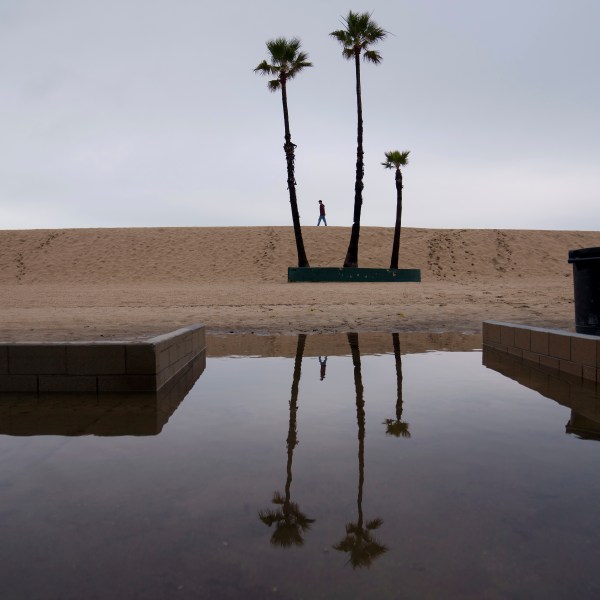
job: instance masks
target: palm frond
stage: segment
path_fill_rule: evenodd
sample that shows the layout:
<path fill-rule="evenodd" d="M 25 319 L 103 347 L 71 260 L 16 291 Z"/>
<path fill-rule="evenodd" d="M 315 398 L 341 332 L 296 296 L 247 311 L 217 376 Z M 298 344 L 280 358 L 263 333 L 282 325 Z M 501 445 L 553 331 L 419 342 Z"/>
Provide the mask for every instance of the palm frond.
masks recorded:
<path fill-rule="evenodd" d="M 409 430 L 410 424 L 399 420 L 387 419 L 382 423 L 386 425 L 386 435 L 411 439 L 411 434 Z M 388 168 L 391 168 L 395 165 L 392 165 Z"/>
<path fill-rule="evenodd" d="M 264 75 L 268 75 L 273 74 L 275 68 L 271 65 L 265 60 L 263 60 L 253 71 Z"/>
<path fill-rule="evenodd" d="M 369 21 L 364 31 L 364 35 L 365 39 L 369 41 L 370 44 L 374 44 L 384 39 L 389 33 L 372 21 Z"/>
<path fill-rule="evenodd" d="M 378 64 L 382 61 L 382 57 L 380 53 L 376 51 L 372 50 L 366 50 L 363 55 L 363 59 L 367 62 L 372 62 L 370 63 Z"/>
<path fill-rule="evenodd" d="M 300 46 L 300 40 L 296 38 L 287 39 L 283 37 L 279 37 L 274 39 L 267 41 L 266 45 L 269 53 L 274 63 L 279 64 L 292 61 L 297 53 Z"/>
<path fill-rule="evenodd" d="M 279 524 L 272 534 L 270 542 L 273 546 L 287 548 L 295 546 L 299 547 L 304 545 L 304 540 L 301 532 L 296 525 L 283 522 Z"/>
<path fill-rule="evenodd" d="M 384 167 L 390 169 L 394 167 L 398 169 L 402 166 L 405 166 L 409 164 L 408 157 L 411 151 L 401 151 L 396 150 L 392 151 L 385 152 L 385 162 L 381 163 Z"/>
<path fill-rule="evenodd" d="M 295 64 L 297 64 L 307 66 L 314 66 L 308 60 L 308 54 L 305 52 L 298 52 L 293 62 Z"/>
<path fill-rule="evenodd" d="M 307 60 L 308 56 L 304 53 L 300 53 L 294 62 L 290 63 L 289 69 L 287 73 L 287 78 L 290 79 L 294 78 L 297 74 L 305 68 L 314 66 L 313 64 Z"/>
<path fill-rule="evenodd" d="M 269 60 L 263 60 L 253 71 L 263 75 L 274 75 L 278 77 L 268 82 L 268 89 L 273 92 L 279 90 L 281 85 L 281 81 L 294 78 L 300 71 L 307 67 L 313 67 L 312 63 L 308 59 L 308 54 L 300 50 L 301 44 L 300 40 L 296 38 L 287 39 L 283 37 L 279 37 L 266 42 L 267 49 L 269 53 Z"/>
<path fill-rule="evenodd" d="M 276 80 L 270 80 L 267 85 L 268 85 L 268 89 L 272 92 L 276 92 L 280 89 L 281 83 L 279 79 L 274 79 Z"/>
<path fill-rule="evenodd" d="M 271 538 L 271 543 L 276 546 L 283 547 L 302 546 L 304 542 L 302 534 L 309 531 L 315 520 L 310 518 L 301 511 L 297 503 L 286 500 L 280 492 L 274 492 L 272 502 L 279 507 L 275 509 L 260 510 L 258 514 L 260 521 L 270 527 L 275 524 L 275 529 Z"/>
<path fill-rule="evenodd" d="M 361 13 L 349 11 L 347 16 L 342 18 L 343 22 L 346 24 L 346 28 L 350 35 L 356 36 L 365 30 L 368 25 L 370 17 L 372 13 Z"/>
<path fill-rule="evenodd" d="M 375 44 L 384 39 L 388 33 L 371 19 L 372 13 L 361 13 L 350 11 L 346 17 L 342 17 L 342 22 L 344 25 L 344 29 L 337 30 L 330 33 L 344 48 L 343 57 L 349 58 L 348 50 L 351 49 L 360 53 L 363 51 L 367 52 L 370 46 Z M 381 56 L 376 52 L 365 59 L 378 64 L 381 60 Z"/>
<path fill-rule="evenodd" d="M 360 532 L 360 528 L 359 527 L 356 523 L 350 522 L 345 525 L 345 529 L 347 534 L 351 534 L 355 535 Z"/>
<path fill-rule="evenodd" d="M 376 518 L 372 520 L 366 522 L 366 528 L 369 530 L 375 530 L 379 528 L 380 528 L 384 521 L 380 518 Z"/>
<path fill-rule="evenodd" d="M 348 48 L 343 48 L 342 52 L 342 56 L 346 59 L 348 60 L 352 60 L 354 58 L 355 54 L 354 52 L 354 48 L 350 47 Z"/>
<path fill-rule="evenodd" d="M 343 47 L 348 47 L 353 45 L 353 41 L 350 35 L 346 30 L 336 30 L 332 32 L 331 31 L 330 36 L 334 37 Z"/>
<path fill-rule="evenodd" d="M 259 517 L 260 521 L 269 526 L 269 527 L 278 520 L 279 516 L 277 511 L 275 511 L 268 509 L 270 510 L 263 510 L 259 511 Z"/>
<path fill-rule="evenodd" d="M 371 529 L 364 529 L 356 526 L 350 531 L 348 526 L 346 526 L 347 533 L 346 537 L 333 547 L 336 550 L 345 552 L 349 554 L 348 561 L 354 569 L 365 567 L 369 568 L 376 558 L 388 551 L 387 547 L 379 542 L 372 534 L 370 530 L 377 529 L 382 523 L 381 519 L 375 519 L 369 522 Z"/>

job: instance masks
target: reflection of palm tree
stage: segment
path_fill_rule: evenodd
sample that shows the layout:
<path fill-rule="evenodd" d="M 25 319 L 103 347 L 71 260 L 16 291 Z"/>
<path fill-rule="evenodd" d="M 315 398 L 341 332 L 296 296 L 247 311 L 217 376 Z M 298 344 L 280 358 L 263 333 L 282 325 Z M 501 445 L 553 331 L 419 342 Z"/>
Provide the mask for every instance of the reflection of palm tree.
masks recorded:
<path fill-rule="evenodd" d="M 302 534 L 310 529 L 310 525 L 315 521 L 301 512 L 297 503 L 291 501 L 292 465 L 294 448 L 298 444 L 296 426 L 297 403 L 302 361 L 306 338 L 306 334 L 299 334 L 298 339 L 293 378 L 293 382 L 291 390 L 289 426 L 287 440 L 287 475 L 284 495 L 277 491 L 274 492 L 272 502 L 278 508 L 259 511 L 259 519 L 269 527 L 275 523 L 275 530 L 271 538 L 271 543 L 276 546 L 287 547 L 304 545 Z"/>
<path fill-rule="evenodd" d="M 362 506 L 362 502 L 364 478 L 364 449 L 365 427 L 365 415 L 358 335 L 354 333 L 348 333 L 348 339 L 350 344 L 354 368 L 354 377 L 356 397 L 359 449 L 358 455 L 359 461 L 359 482 L 357 503 L 358 509 L 358 519 L 356 523 L 350 523 L 346 525 L 346 537 L 333 547 L 337 550 L 349 553 L 349 562 L 353 568 L 362 567 L 370 567 L 374 560 L 387 551 L 387 547 L 379 543 L 375 538 L 373 532 L 383 524 L 383 520 L 379 518 L 364 521 Z"/>
<path fill-rule="evenodd" d="M 320 355 L 318 358 L 320 365 L 320 378 L 321 382 L 326 376 L 326 365 L 328 357 L 326 355 L 323 359 Z"/>
<path fill-rule="evenodd" d="M 383 423 L 387 426 L 385 434 L 399 437 L 410 438 L 409 424 L 402 421 L 403 399 L 403 385 L 402 364 L 399 335 L 397 332 L 392 334 L 393 341 L 397 380 L 397 392 L 396 415 L 396 419 L 386 419 Z"/>

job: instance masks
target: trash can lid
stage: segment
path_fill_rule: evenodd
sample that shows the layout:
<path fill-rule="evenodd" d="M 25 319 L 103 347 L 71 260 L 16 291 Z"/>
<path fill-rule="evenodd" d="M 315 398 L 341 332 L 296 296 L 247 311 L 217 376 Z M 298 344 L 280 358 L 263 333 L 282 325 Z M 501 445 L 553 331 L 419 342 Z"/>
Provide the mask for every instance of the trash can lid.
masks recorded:
<path fill-rule="evenodd" d="M 568 263 L 590 260 L 600 260 L 600 247 L 593 247 L 591 248 L 585 248 L 573 250 L 569 250 L 569 254 Z"/>

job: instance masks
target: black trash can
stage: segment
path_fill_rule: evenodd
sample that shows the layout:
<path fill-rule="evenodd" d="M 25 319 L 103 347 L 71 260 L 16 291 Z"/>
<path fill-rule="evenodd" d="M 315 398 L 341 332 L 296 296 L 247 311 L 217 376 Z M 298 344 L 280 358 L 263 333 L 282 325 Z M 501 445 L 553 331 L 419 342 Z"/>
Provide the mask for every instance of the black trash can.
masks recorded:
<path fill-rule="evenodd" d="M 573 264 L 574 296 L 576 329 L 577 333 L 587 334 L 600 336 L 600 247 L 570 250 L 568 262 Z"/>

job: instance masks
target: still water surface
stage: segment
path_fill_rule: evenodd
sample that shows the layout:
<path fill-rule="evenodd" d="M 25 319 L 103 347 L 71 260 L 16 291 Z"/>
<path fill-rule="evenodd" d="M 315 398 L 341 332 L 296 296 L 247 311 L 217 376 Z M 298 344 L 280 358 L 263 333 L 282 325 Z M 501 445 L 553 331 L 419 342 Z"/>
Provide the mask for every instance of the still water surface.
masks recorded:
<path fill-rule="evenodd" d="M 600 443 L 564 432 L 572 410 L 482 364 L 481 351 L 425 352 L 406 337 L 385 340 L 380 353 L 369 339 L 369 354 L 361 350 L 361 335 L 339 338 L 325 361 L 310 337 L 288 340 L 283 356 L 208 356 L 206 369 L 166 423 L 152 432 L 128 429 L 120 416 L 116 433 L 80 428 L 79 435 L 45 435 L 35 408 L 27 410 L 34 426 L 29 434 L 22 420 L 17 433 L 0 423 L 0 491 L 1 495 L 0 594 L 2 598 L 78 599 L 87 598 L 317 599 L 348 598 L 600 598 Z M 33 403 L 44 411 L 44 398 Z"/>

